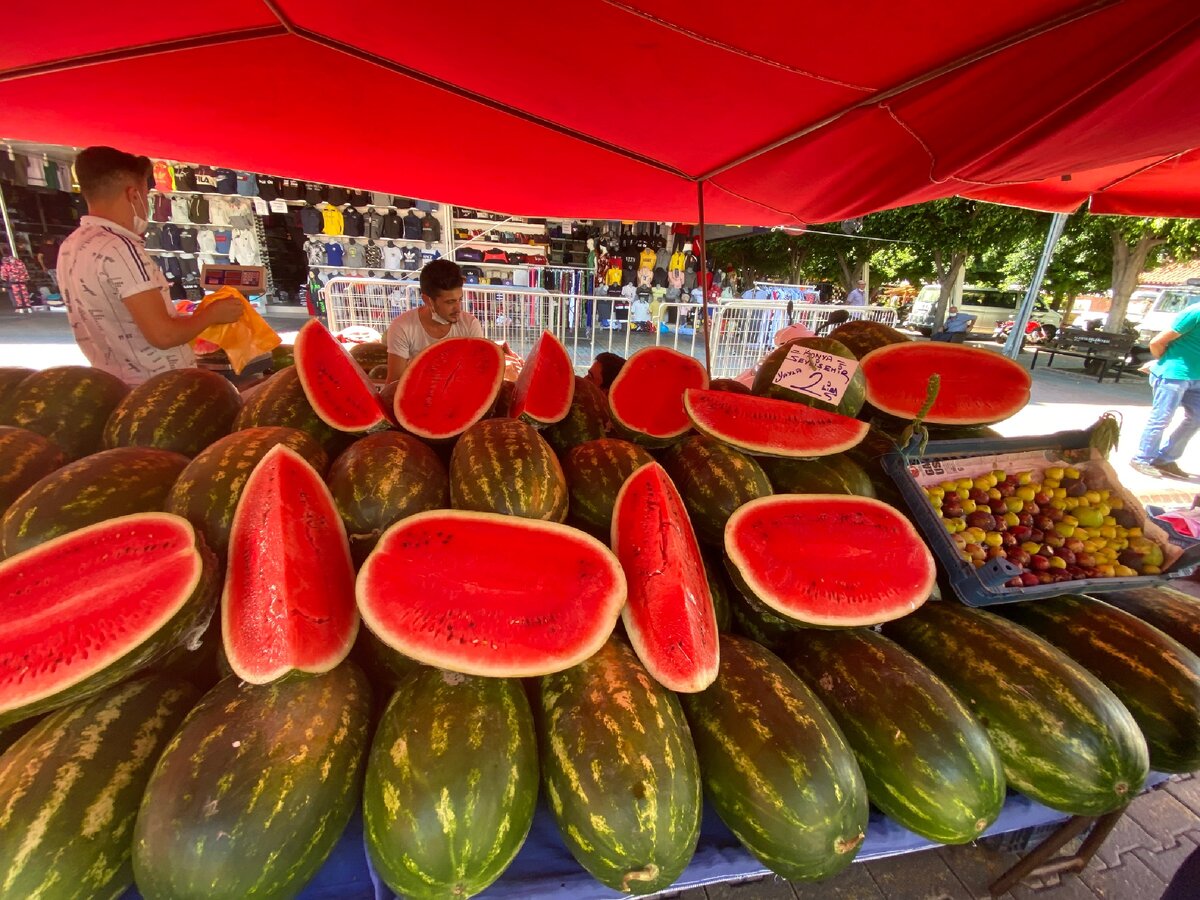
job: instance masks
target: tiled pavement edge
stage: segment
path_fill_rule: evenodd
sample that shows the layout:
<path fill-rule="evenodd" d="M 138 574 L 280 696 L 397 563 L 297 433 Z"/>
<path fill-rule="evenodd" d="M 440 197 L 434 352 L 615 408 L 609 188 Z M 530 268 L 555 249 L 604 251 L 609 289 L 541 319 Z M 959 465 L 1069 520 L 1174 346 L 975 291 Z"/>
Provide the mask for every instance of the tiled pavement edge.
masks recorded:
<path fill-rule="evenodd" d="M 1007 900 L 1156 900 L 1185 858 L 1200 844 L 1200 777 L 1179 775 L 1136 799 L 1085 870 L 1040 882 L 1026 881 L 1003 897 Z M 789 882 L 774 877 L 688 890 L 672 895 L 674 900 L 989 900 L 988 885 L 1018 860 L 1019 854 L 994 849 L 985 843 L 958 847 L 944 847 L 901 856 L 855 864 L 838 876 L 816 884 Z"/>

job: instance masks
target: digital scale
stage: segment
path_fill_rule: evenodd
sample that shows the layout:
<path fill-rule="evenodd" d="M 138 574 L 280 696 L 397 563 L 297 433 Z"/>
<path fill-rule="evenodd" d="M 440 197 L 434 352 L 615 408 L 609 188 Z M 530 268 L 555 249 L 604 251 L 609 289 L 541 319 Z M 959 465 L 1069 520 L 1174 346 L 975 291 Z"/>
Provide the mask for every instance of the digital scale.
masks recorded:
<path fill-rule="evenodd" d="M 267 275 L 265 266 L 250 266 L 207 264 L 202 267 L 200 279 L 202 288 L 207 295 L 225 287 L 238 290 L 258 309 L 258 304 L 253 303 L 252 297 L 262 297 L 267 292 Z M 253 381 L 270 367 L 272 359 L 270 352 L 263 354 L 250 361 L 239 374 L 235 374 L 223 351 L 197 357 L 197 366 L 219 373 L 236 384 Z"/>

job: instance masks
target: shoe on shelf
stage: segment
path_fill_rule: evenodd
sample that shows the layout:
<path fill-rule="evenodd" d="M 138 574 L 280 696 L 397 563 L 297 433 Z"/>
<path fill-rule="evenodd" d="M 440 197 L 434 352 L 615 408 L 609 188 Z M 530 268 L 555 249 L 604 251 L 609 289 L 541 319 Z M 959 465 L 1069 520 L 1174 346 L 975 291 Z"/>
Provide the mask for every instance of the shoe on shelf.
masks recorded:
<path fill-rule="evenodd" d="M 1193 476 L 1180 468 L 1176 462 L 1165 462 L 1163 463 L 1152 463 L 1152 467 L 1168 477 L 1186 480 L 1190 480 Z"/>
<path fill-rule="evenodd" d="M 1133 470 L 1147 476 L 1155 478 L 1164 477 L 1165 473 L 1156 466 L 1149 463 L 1145 463 L 1137 460 L 1132 460 L 1128 463 Z"/>

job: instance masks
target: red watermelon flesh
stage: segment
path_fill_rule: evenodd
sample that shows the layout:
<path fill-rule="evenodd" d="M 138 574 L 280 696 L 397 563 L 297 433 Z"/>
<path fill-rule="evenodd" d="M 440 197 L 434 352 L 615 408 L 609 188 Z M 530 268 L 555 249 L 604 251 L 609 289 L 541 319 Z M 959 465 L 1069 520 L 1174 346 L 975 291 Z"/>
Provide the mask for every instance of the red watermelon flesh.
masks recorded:
<path fill-rule="evenodd" d="M 573 528 L 556 523 L 489 513 L 445 510 L 420 513 L 400 521 L 386 531 L 360 571 L 357 584 L 358 605 L 365 625 L 385 644 L 417 661 L 466 674 L 501 677 L 539 676 L 570 668 L 597 652 L 610 635 L 626 599 L 626 580 L 617 558 L 599 541 Z"/>
<path fill-rule="evenodd" d="M 501 387 L 505 365 L 504 352 L 498 344 L 483 338 L 448 338 L 427 347 L 412 360 L 400 378 L 395 392 L 394 411 L 399 426 L 416 436 L 434 440 L 443 440 L 455 437 L 484 417 L 492 407 Z"/>
<path fill-rule="evenodd" d="M 294 351 L 295 365 L 305 395 L 316 414 L 327 424 L 336 429 L 347 432 L 364 432 L 378 428 L 388 423 L 388 417 L 369 378 L 358 364 L 319 320 L 311 319 L 300 330 L 296 338 Z"/>
<path fill-rule="evenodd" d="M 0 724 L 22 717 L 13 712 L 52 708 L 47 699 L 68 694 L 111 669 L 116 683 L 123 665 L 131 675 L 130 656 L 140 651 L 175 620 L 200 586 L 205 568 L 192 526 L 183 518 L 161 513 L 143 513 L 100 522 L 52 540 L 0 563 Z"/>
<path fill-rule="evenodd" d="M 612 524 L 611 544 L 625 572 L 628 584 L 628 598 L 622 616 L 630 642 L 649 672 L 662 686 L 677 692 L 698 692 L 710 686 L 718 674 L 719 642 L 714 606 L 699 546 L 680 495 L 664 469 L 657 463 L 647 463 L 635 471 L 625 482 L 617 495 Z"/>
<path fill-rule="evenodd" d="M 781 495 L 755 499 L 737 509 L 726 524 L 724 544 L 730 571 L 743 591 L 786 619 L 803 624 L 830 627 L 868 626 L 898 618 L 922 606 L 936 583 L 934 561 L 923 539 L 905 517 L 889 505 L 870 498 L 831 494 Z"/>
<path fill-rule="evenodd" d="M 926 401 L 929 378 L 936 373 L 940 380 L 937 397 L 925 420 L 929 424 L 962 425 L 983 425 L 998 422 L 1015 414 L 1029 404 L 1032 376 L 1022 365 L 996 352 L 942 342 L 907 342 L 880 347 L 865 355 L 860 363 L 866 382 L 866 400 L 883 412 L 902 419 L 914 419 Z"/>
<path fill-rule="evenodd" d="M 685 394 L 685 407 L 692 422 L 698 431 L 751 454 L 779 457 L 808 458 L 837 454 L 858 446 L 869 430 L 869 423 L 800 403 L 726 391 L 689 389 Z"/>
<path fill-rule="evenodd" d="M 637 440 L 653 443 L 669 442 L 687 433 L 692 427 L 683 401 L 685 392 L 690 388 L 706 389 L 710 381 L 702 364 L 694 358 L 666 347 L 648 347 L 633 353 L 609 387 L 609 404 L 615 422 Z"/>
<path fill-rule="evenodd" d="M 545 331 L 525 361 L 515 385 L 509 407 L 509 417 L 525 418 L 536 427 L 556 423 L 562 420 L 570 410 L 575 388 L 575 375 L 570 357 L 560 341 L 550 331 Z"/>
<path fill-rule="evenodd" d="M 276 445 L 262 459 L 251 474 L 240 497 L 232 522 L 225 587 L 222 597 L 222 637 L 230 667 L 244 681 L 262 685 L 295 670 L 316 673 L 330 671 L 349 654 L 359 628 L 354 593 L 354 570 L 344 526 L 328 489 L 318 473 L 298 454 L 285 445 Z"/>

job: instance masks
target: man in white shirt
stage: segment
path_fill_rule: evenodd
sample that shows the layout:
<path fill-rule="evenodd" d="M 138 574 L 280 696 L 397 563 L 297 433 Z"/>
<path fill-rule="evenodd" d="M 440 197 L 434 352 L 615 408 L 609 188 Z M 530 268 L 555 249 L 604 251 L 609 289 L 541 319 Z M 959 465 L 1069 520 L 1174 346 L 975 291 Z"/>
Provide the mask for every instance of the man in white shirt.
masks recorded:
<path fill-rule="evenodd" d="M 860 280 L 856 282 L 856 286 L 847 296 L 846 301 L 846 305 L 863 306 L 867 305 L 865 293 L 866 284 L 864 280 Z"/>
<path fill-rule="evenodd" d="M 196 361 L 188 343 L 210 325 L 232 323 L 241 316 L 243 307 L 235 298 L 218 300 L 192 316 L 176 314 L 166 278 L 145 251 L 143 238 L 149 219 L 150 160 L 107 147 L 91 147 L 81 151 L 76 160 L 76 176 L 90 211 L 64 242 L 59 255 L 59 283 L 76 341 L 91 364 L 135 385 L 161 372 L 193 366 Z"/>
<path fill-rule="evenodd" d="M 463 294 L 463 278 L 457 265 L 448 259 L 438 259 L 424 266 L 420 275 L 420 286 L 423 303 L 420 307 L 408 311 L 393 319 L 387 330 L 388 367 L 387 380 L 391 382 L 399 378 L 413 357 L 423 349 L 448 337 L 485 337 L 482 326 L 474 316 L 461 309 Z"/>

